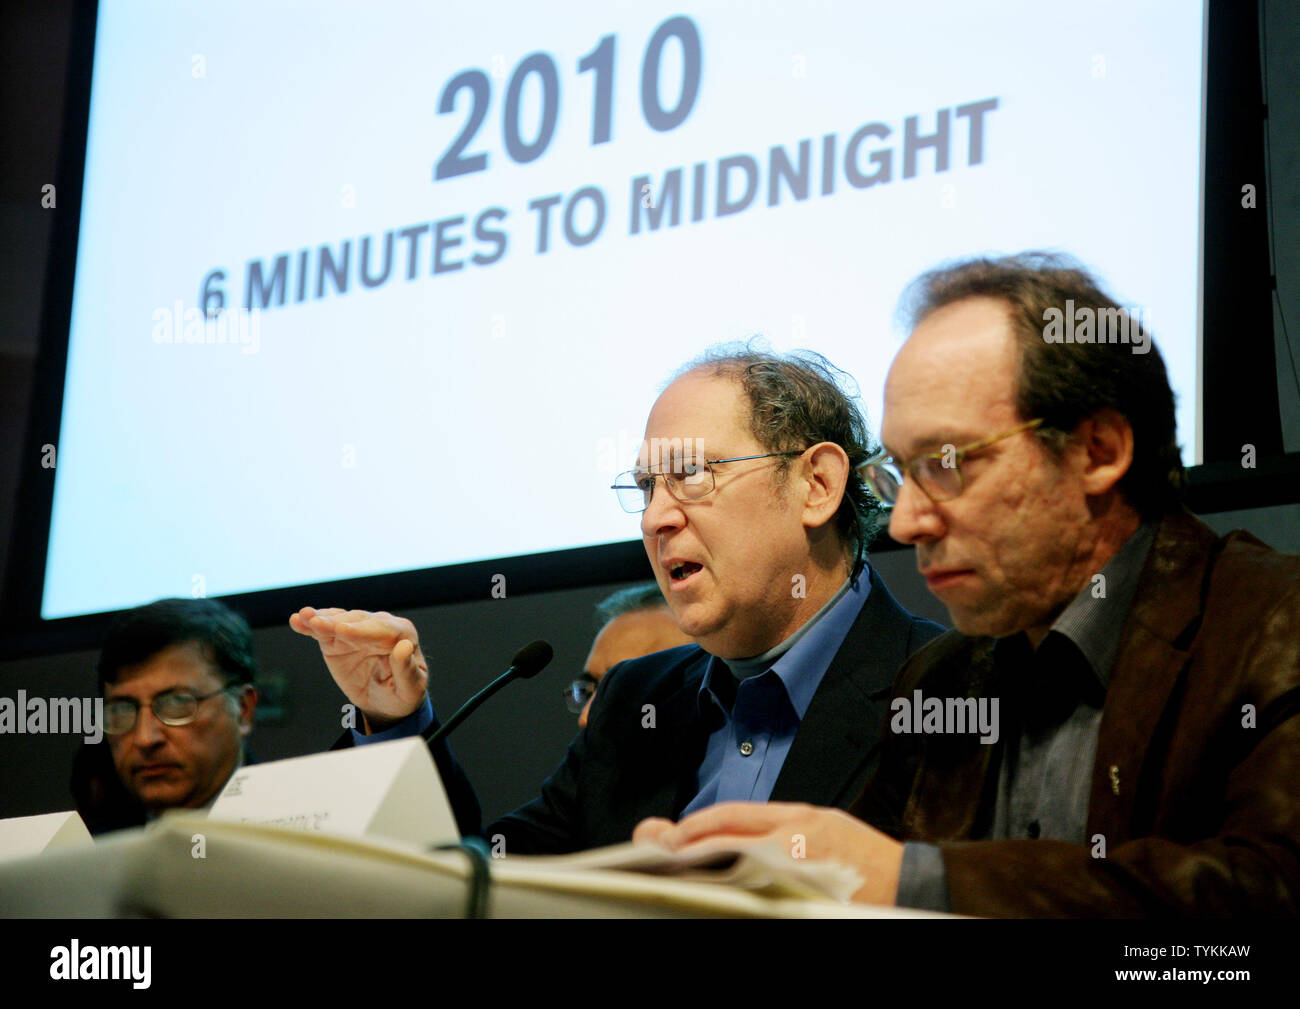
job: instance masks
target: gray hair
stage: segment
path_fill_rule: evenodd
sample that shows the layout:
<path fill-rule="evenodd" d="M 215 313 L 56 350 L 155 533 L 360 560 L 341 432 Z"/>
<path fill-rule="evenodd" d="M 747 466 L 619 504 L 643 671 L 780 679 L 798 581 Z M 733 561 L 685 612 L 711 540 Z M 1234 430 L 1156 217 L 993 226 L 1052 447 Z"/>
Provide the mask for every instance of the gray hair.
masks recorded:
<path fill-rule="evenodd" d="M 598 603 L 595 608 L 598 630 L 603 628 L 617 618 L 630 613 L 643 611 L 662 607 L 667 609 L 667 604 L 657 583 L 652 581 L 631 586 L 615 592 Z"/>

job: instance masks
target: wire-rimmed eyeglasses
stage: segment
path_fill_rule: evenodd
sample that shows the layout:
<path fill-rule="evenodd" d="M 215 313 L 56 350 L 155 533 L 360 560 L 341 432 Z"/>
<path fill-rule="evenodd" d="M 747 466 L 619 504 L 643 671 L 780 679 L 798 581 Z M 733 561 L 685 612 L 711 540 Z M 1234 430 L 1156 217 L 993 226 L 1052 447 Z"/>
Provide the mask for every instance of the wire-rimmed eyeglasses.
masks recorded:
<path fill-rule="evenodd" d="M 676 471 L 655 473 L 638 469 L 619 474 L 611 488 L 615 491 L 621 506 L 626 512 L 634 514 L 644 512 L 652 499 L 656 481 L 662 480 L 669 493 L 680 502 L 699 500 L 713 491 L 716 486 L 714 466 L 726 463 L 802 455 L 805 450 L 788 451 L 719 459 L 707 459 L 700 462 L 682 463 Z"/>
<path fill-rule="evenodd" d="M 1000 433 L 959 447 L 946 446 L 942 449 L 922 454 L 905 463 L 900 463 L 890 455 L 881 455 L 869 460 L 860 467 L 860 473 L 870 489 L 885 507 L 893 507 L 898 499 L 904 479 L 909 477 L 934 503 L 943 503 L 955 499 L 965 488 L 960 464 L 971 454 L 1022 431 L 1031 430 L 1043 424 L 1043 418 L 1037 418 Z"/>
<path fill-rule="evenodd" d="M 183 689 L 174 689 L 158 694 L 148 703 L 154 714 L 163 724 L 174 727 L 186 725 L 194 721 L 197 716 L 200 703 L 217 695 L 244 688 L 242 684 L 231 684 L 205 695 L 197 695 L 191 691 Z M 131 731 L 135 727 L 142 702 L 134 698 L 120 697 L 107 700 L 104 706 L 104 732 L 116 735 Z"/>

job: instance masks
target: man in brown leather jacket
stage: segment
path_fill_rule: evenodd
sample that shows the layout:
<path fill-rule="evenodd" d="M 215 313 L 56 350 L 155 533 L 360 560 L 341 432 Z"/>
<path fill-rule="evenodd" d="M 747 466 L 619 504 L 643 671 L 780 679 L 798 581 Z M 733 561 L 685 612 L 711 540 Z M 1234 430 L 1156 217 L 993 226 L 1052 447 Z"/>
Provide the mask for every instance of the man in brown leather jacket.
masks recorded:
<path fill-rule="evenodd" d="M 1147 335 L 1077 267 L 1054 257 L 1026 255 L 1002 260 L 977 260 L 922 276 L 911 289 L 915 327 L 890 369 L 882 433 L 889 457 L 866 465 L 868 480 L 892 508 L 891 535 L 916 546 L 919 569 L 957 627 L 914 655 L 895 682 L 879 770 L 849 813 L 791 804 L 725 804 L 671 824 L 647 820 L 637 833 L 678 847 L 707 838 L 763 837 L 854 866 L 864 880 L 854 899 L 984 915 L 1295 915 L 1300 904 L 1300 557 L 1280 555 L 1245 533 L 1219 538 L 1178 504 L 1183 477 L 1174 436 L 1173 400 L 1162 361 Z M 1078 324 L 1065 343 L 1062 319 Z"/>

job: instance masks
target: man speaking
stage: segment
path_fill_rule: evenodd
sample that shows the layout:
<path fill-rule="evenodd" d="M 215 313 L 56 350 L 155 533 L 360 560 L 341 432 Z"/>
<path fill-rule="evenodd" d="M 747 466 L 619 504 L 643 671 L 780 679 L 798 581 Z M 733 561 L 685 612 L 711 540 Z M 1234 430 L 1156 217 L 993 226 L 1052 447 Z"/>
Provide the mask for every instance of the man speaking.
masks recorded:
<path fill-rule="evenodd" d="M 644 816 L 678 816 L 726 800 L 798 800 L 843 807 L 853 800 L 872 770 L 890 684 L 905 659 L 942 629 L 903 610 L 864 559 L 876 507 L 857 470 L 871 454 L 865 421 L 829 363 L 814 353 L 788 357 L 746 351 L 711 355 L 691 364 L 663 391 L 649 415 L 637 467 L 616 481 L 615 491 L 624 510 L 640 515 L 644 546 L 664 596 L 681 630 L 698 642 L 616 665 L 601 679 L 588 721 L 536 798 L 481 831 L 514 853 L 562 853 L 626 840 Z M 356 743 L 425 731 L 436 720 L 426 696 L 428 670 L 412 623 L 389 614 L 306 608 L 290 618 L 294 630 L 316 638 L 337 684 L 364 715 L 364 732 L 354 730 Z M 441 745 L 434 751 L 463 833 L 476 833 L 477 809 L 450 754 Z"/>
<path fill-rule="evenodd" d="M 957 627 L 911 659 L 896 684 L 878 772 L 851 813 L 786 804 L 716 806 L 674 826 L 651 820 L 636 835 L 678 847 L 705 839 L 804 836 L 806 857 L 834 859 L 858 868 L 864 882 L 854 899 L 984 915 L 1296 915 L 1300 895 L 1300 558 L 1280 555 L 1244 532 L 1219 537 L 1178 504 L 1183 477 L 1175 436 L 1173 398 L 1159 353 L 1085 273 L 1066 261 L 1034 254 L 1003 260 L 977 260 L 925 275 L 913 288 L 915 326 L 887 375 L 882 436 L 889 454 L 863 468 L 892 510 L 892 537 L 915 545 L 920 572 Z M 1047 328 L 1062 312 L 1082 311 L 1121 322 L 1129 340 L 1055 341 Z M 1001 733 L 973 732 L 970 709 L 1000 712 Z"/>

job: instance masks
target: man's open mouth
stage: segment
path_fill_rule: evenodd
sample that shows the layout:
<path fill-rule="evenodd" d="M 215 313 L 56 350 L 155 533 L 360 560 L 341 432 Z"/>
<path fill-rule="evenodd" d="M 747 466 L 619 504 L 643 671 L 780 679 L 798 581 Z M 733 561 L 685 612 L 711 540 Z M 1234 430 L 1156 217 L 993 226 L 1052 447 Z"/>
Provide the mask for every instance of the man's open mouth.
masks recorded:
<path fill-rule="evenodd" d="M 677 582 L 683 581 L 702 569 L 702 565 L 692 562 L 681 562 L 670 566 L 669 571 L 672 581 Z"/>

